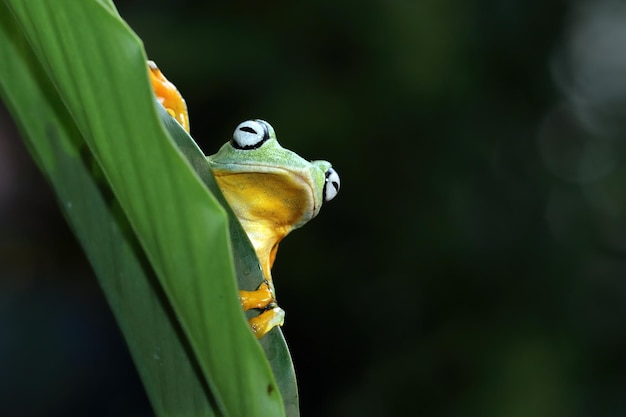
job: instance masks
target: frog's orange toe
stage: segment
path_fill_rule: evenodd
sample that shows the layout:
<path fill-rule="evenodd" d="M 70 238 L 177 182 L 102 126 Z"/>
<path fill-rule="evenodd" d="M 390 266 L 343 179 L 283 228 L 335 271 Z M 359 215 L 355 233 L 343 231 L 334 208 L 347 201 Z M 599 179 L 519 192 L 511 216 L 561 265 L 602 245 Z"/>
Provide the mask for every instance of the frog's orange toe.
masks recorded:
<path fill-rule="evenodd" d="M 268 285 L 264 281 L 257 290 L 251 291 L 240 290 L 239 293 L 240 302 L 244 311 L 252 309 L 264 309 L 276 302 L 276 301 L 272 292 Z"/>
<path fill-rule="evenodd" d="M 285 313 L 280 307 L 274 307 L 274 308 L 266 310 L 259 315 L 249 320 L 249 323 L 253 332 L 258 339 L 262 337 L 273 328 L 277 326 L 283 326 Z"/>

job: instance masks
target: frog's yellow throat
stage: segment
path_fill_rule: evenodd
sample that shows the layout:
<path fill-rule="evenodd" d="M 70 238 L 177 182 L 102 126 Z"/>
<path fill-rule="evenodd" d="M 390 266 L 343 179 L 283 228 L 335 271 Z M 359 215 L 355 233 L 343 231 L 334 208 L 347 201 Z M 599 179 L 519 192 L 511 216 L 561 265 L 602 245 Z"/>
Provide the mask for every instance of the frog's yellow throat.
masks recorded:
<path fill-rule="evenodd" d="M 271 281 L 270 269 L 274 261 L 278 244 L 286 235 L 294 229 L 309 221 L 312 216 L 306 214 L 314 212 L 310 209 L 315 205 L 313 191 L 309 185 L 298 176 L 281 172 L 233 172 L 219 169 L 219 164 L 213 164 L 213 171 L 217 182 L 230 206 L 241 223 L 252 243 L 263 266 L 266 278 Z"/>

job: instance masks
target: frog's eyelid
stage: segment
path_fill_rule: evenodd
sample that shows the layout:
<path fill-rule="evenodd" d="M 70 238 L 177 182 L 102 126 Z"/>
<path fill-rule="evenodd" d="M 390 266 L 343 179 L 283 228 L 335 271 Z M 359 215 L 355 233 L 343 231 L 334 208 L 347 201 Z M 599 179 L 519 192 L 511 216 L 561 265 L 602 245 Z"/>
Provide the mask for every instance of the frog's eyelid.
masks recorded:
<path fill-rule="evenodd" d="M 325 181 L 323 191 L 323 201 L 326 202 L 331 200 L 338 194 L 340 187 L 340 180 L 339 176 L 335 170 L 331 167 L 326 171 L 325 176 Z"/>
<path fill-rule="evenodd" d="M 270 139 L 269 124 L 263 120 L 259 119 L 255 119 L 256 122 L 260 124 L 263 128 L 264 133 L 263 134 L 263 141 Z"/>

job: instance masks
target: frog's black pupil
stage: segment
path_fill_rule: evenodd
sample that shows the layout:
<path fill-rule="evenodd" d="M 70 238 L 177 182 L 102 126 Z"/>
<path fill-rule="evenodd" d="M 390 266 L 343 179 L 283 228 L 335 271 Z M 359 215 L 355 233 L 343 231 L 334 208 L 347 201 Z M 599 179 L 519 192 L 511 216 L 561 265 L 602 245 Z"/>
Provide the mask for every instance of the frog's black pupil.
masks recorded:
<path fill-rule="evenodd" d="M 254 134 L 258 134 L 254 129 L 248 126 L 243 126 L 245 127 L 241 127 L 240 130 L 249 133 Z"/>

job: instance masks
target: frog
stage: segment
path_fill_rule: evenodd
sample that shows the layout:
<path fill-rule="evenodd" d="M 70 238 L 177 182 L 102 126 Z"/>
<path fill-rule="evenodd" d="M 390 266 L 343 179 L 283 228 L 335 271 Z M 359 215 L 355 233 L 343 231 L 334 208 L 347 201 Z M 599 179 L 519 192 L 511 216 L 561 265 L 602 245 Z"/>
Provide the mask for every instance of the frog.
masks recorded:
<path fill-rule="evenodd" d="M 230 140 L 223 144 L 217 152 L 206 157 L 218 186 L 249 239 L 257 256 L 264 279 L 258 288 L 252 291 L 239 290 L 239 301 L 244 311 L 261 310 L 260 314 L 248 320 L 251 330 L 257 338 L 261 338 L 274 328 L 284 324 L 285 311 L 277 305 L 272 271 L 279 244 L 291 231 L 301 227 L 319 214 L 322 205 L 336 197 L 340 188 L 340 178 L 330 162 L 323 160 L 306 160 L 296 153 L 280 146 L 274 128 L 263 119 L 249 119 L 237 125 Z M 189 119 L 186 104 L 178 89 L 164 76 L 152 60 L 148 64 L 151 85 L 157 99 L 174 119 L 189 133 Z"/>

